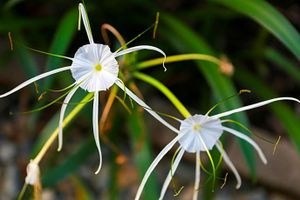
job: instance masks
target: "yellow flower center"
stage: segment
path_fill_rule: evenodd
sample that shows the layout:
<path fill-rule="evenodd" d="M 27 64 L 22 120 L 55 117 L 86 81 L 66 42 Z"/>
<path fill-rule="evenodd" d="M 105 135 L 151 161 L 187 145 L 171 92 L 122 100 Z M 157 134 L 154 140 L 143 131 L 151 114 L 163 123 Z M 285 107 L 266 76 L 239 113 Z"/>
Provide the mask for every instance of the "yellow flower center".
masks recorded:
<path fill-rule="evenodd" d="M 101 71 L 102 69 L 102 65 L 101 64 L 97 64 L 95 67 L 96 72 L 97 71 Z"/>
<path fill-rule="evenodd" d="M 198 132 L 200 132 L 201 126 L 200 124 L 195 124 L 193 127 L 193 131 Z"/>

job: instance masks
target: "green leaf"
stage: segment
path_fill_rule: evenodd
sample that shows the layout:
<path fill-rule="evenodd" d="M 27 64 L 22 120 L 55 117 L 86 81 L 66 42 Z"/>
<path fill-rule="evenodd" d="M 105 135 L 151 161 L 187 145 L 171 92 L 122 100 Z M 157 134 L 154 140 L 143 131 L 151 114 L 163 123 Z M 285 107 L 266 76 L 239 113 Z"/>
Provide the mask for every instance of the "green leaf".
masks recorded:
<path fill-rule="evenodd" d="M 118 174 L 120 166 L 120 165 L 116 163 L 117 154 L 113 153 L 112 154 L 109 158 L 110 158 L 110 162 L 109 164 L 110 168 L 109 173 L 110 171 L 109 177 L 110 175 L 110 180 L 108 184 L 109 198 L 109 199 L 114 200 L 118 200 L 120 192 L 118 186 Z"/>
<path fill-rule="evenodd" d="M 1 24 L 0 28 L 0 32 L 3 33 L 7 34 L 7 32 L 13 32 L 11 33 L 20 32 L 25 28 L 29 30 L 34 30 L 38 28 L 46 27 L 50 25 L 51 20 L 42 18 L 43 19 L 29 18 L 21 18 L 15 17 L 11 16 L 13 17 L 3 18 L 0 17 L 0 24 Z"/>
<path fill-rule="evenodd" d="M 4 9 L 9 9 L 15 6 L 25 0 L 8 0 L 4 6 Z"/>
<path fill-rule="evenodd" d="M 72 176 L 71 178 L 72 183 L 74 186 L 75 194 L 76 198 L 83 200 L 92 200 L 94 199 L 91 191 L 88 186 L 83 180 L 76 176 Z"/>
<path fill-rule="evenodd" d="M 91 155 L 96 151 L 96 148 L 93 137 L 89 137 L 87 140 L 82 143 L 76 152 L 69 156 L 60 164 L 56 167 L 48 171 L 44 171 L 46 172 L 42 178 L 42 180 L 43 186 L 47 187 L 51 187 L 55 185 L 58 182 L 72 173 L 79 168 L 79 166 L 83 164 L 89 157 Z M 91 168 L 91 175 L 94 175 L 94 173 Z"/>
<path fill-rule="evenodd" d="M 24 71 L 28 77 L 32 77 L 34 75 L 38 74 L 38 69 L 37 65 L 30 52 L 26 49 L 21 47 L 22 46 L 16 46 L 18 47 L 14 48 L 14 51 L 16 54 L 18 62 L 20 63 L 24 70 Z M 20 43 L 26 45 L 26 42 L 20 34 L 16 34 L 15 37 L 16 40 Z"/>
<path fill-rule="evenodd" d="M 128 116 L 128 120 L 129 128 L 130 140 L 132 143 L 132 147 L 134 155 L 134 158 L 137 165 L 139 174 L 141 178 L 142 178 L 150 165 L 153 159 L 148 134 L 143 115 L 144 114 L 137 111 Z M 158 198 L 158 191 L 156 177 L 152 174 L 149 178 L 143 191 L 143 199 L 148 200 L 157 200 Z"/>
<path fill-rule="evenodd" d="M 300 84 L 300 72 L 299 67 L 293 64 L 290 60 L 280 53 L 275 50 L 276 49 L 267 48 L 266 50 L 265 48 L 264 54 L 265 58 L 273 63 L 282 70 L 286 72 L 286 73 Z"/>
<path fill-rule="evenodd" d="M 63 55 L 67 52 L 66 51 L 70 45 L 73 38 L 77 29 L 77 19 L 78 11 L 77 9 L 73 9 L 67 13 L 61 21 L 57 29 L 49 51 L 51 53 L 60 54 L 58 55 Z M 47 66 L 48 67 L 48 71 L 52 70 L 56 68 L 61 67 L 62 63 L 62 59 L 55 57 L 51 56 L 47 61 L 46 67 Z M 45 79 L 45 85 L 46 89 L 50 84 L 51 86 L 51 81 L 54 79 Z"/>
<path fill-rule="evenodd" d="M 163 26 L 167 28 L 162 32 L 165 36 L 168 39 L 172 42 L 174 46 L 185 53 L 191 53 L 189 52 L 198 53 L 212 55 L 214 56 L 214 52 L 199 35 L 194 32 L 177 19 L 169 15 L 161 15 L 161 21 L 165 24 L 159 27 L 161 31 Z M 198 68 L 204 75 L 209 85 L 210 86 L 217 101 L 220 101 L 225 98 L 237 93 L 232 81 L 227 77 L 221 74 L 217 65 L 210 63 L 201 61 L 197 61 Z M 241 147 L 243 151 L 246 160 L 251 173 L 254 177 L 255 173 L 255 164 L 254 153 L 252 147 L 248 144 L 240 140 Z M 230 110 L 242 106 L 241 102 L 239 98 L 234 98 L 229 101 L 225 104 L 220 105 L 220 109 L 223 111 Z M 248 122 L 245 113 L 237 113 L 239 114 L 232 115 L 231 118 L 242 123 L 247 126 Z M 171 37 L 170 37 L 169 33 L 172 33 Z M 234 128 L 239 129 L 239 126 Z M 205 93 L 209 93 L 208 91 Z"/>
<path fill-rule="evenodd" d="M 31 153 L 32 157 L 36 156 L 37 154 L 48 139 L 51 135 L 54 130 L 58 127 L 59 117 L 60 112 L 58 112 L 50 119 L 46 125 L 42 130 L 39 136 L 36 141 Z"/>
<path fill-rule="evenodd" d="M 284 44 L 300 61 L 300 36 L 296 29 L 292 25 L 286 18 L 271 5 L 267 2 L 263 0 L 210 0 L 210 1 L 222 4 L 255 20 L 256 21 L 268 30 Z"/>
<path fill-rule="evenodd" d="M 40 150 L 56 129 L 57 129 L 58 125 L 59 116 L 59 112 L 58 111 L 49 121 L 41 132 L 40 136 L 39 137 L 35 143 L 34 147 L 32 151 L 32 155 L 35 156 Z M 89 93 L 84 97 L 81 96 L 83 95 L 74 95 L 72 103 L 73 102 L 82 102 L 74 106 L 70 106 L 66 109 L 64 121 L 66 123 L 64 128 L 73 120 L 77 117 L 79 112 L 84 108 L 87 103 L 88 105 L 87 101 L 92 97 L 93 93 Z"/>

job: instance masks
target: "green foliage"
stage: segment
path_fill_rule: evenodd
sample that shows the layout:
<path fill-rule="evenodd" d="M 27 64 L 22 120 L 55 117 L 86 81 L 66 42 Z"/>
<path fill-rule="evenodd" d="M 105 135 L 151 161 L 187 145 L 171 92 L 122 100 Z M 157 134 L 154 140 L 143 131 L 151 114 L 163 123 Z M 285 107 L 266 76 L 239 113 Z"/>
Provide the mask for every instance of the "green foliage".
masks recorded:
<path fill-rule="evenodd" d="M 243 87 L 252 91 L 251 96 L 264 100 L 280 96 L 298 94 L 300 83 L 299 61 L 300 57 L 300 35 L 290 21 L 273 5 L 263 0 L 211 0 L 196 3 L 192 6 L 181 1 L 182 10 L 174 4 L 170 5 L 155 2 L 130 0 L 128 3 L 111 1 L 103 2 L 85 2 L 90 11 L 91 23 L 95 28 L 94 36 L 100 43 L 100 23 L 110 23 L 118 29 L 126 39 L 133 38 L 153 22 L 154 13 L 159 9 L 161 17 L 155 41 L 148 33 L 139 37 L 131 45 L 152 44 L 164 50 L 171 59 L 166 61 L 168 70 L 165 74 L 161 72 L 161 66 L 154 68 L 154 66 L 160 65 L 163 58 L 154 60 L 145 58 L 156 57 L 147 51 L 120 58 L 122 80 L 126 83 L 137 79 L 137 87 L 149 98 L 156 96 L 173 105 L 185 117 L 191 116 L 186 107 L 198 113 L 209 110 L 213 105 L 228 97 L 237 93 Z M 17 60 L 26 77 L 32 77 L 41 71 L 47 71 L 71 64 L 60 58 L 41 56 L 21 47 L 25 45 L 34 48 L 43 47 L 51 53 L 70 56 L 83 44 L 81 40 L 87 42 L 83 30 L 76 34 L 78 16 L 77 3 L 59 2 L 36 4 L 32 1 L 10 0 L 1 8 L 0 23 L 1 42 L 6 40 L 8 31 L 12 33 L 15 49 L 11 52 L 3 44 L 4 50 L 0 54 L 1 70 L 16 66 L 8 64 Z M 108 123 L 112 127 L 107 133 L 109 142 L 104 144 L 104 148 L 110 150 L 108 143 L 112 141 L 122 149 L 127 149 L 128 158 L 134 161 L 140 180 L 155 156 L 151 137 L 152 127 L 148 127 L 143 113 L 136 107 L 131 114 L 110 109 Z M 87 128 L 87 137 L 83 137 L 75 152 L 67 153 L 63 160 L 55 166 L 48 160 L 41 164 L 43 187 L 53 187 L 67 177 L 72 177 L 81 166 L 86 164 L 87 159 L 97 151 L 91 133 L 91 128 Z M 39 113 L 32 113 L 28 133 L 38 132 L 38 139 L 34 138 L 35 144 L 30 147 L 32 157 L 36 155 L 57 127 L 59 112 L 51 113 L 48 109 Z M 270 104 L 270 113 L 276 117 L 300 153 L 299 118 L 293 108 L 283 103 Z M 111 179 L 109 183 L 111 199 L 119 199 L 122 190 L 118 184 L 118 176 L 121 166 L 115 162 L 118 152 L 105 154 L 111 157 L 106 160 L 111 169 L 110 173 Z M 153 175 L 148 181 L 143 195 L 145 200 L 158 199 L 160 184 L 157 176 Z M 251 146 L 240 141 L 242 151 L 251 174 L 255 179 L 255 154 Z M 48 89 L 55 84 L 55 88 L 64 87 L 72 77 L 68 75 L 49 78 L 43 82 L 43 89 Z M 221 72 L 219 57 L 224 54 L 233 62 L 235 72 L 232 77 Z M 293 88 L 283 87 L 282 91 L 274 85 L 267 83 L 278 70 L 282 79 L 291 81 Z M 77 116 L 82 114 L 83 104 L 78 104 L 67 110 L 66 115 L 68 119 L 67 124 L 76 122 Z M 75 185 L 86 199 L 93 199 L 94 194 L 80 178 L 74 178 Z M 240 96 L 225 102 L 218 107 L 219 112 L 237 108 L 243 105 Z M 252 129 L 245 113 L 239 113 L 229 117 Z M 250 33 L 239 31 L 239 24 L 252 21 L 258 25 L 251 29 Z M 214 194 L 211 190 L 214 185 L 205 187 L 205 199 L 212 199 Z M 273 44 L 275 39 L 281 42 L 290 52 L 283 52 L 278 44 Z M 129 141 L 129 145 L 120 138 L 119 132 L 124 132 Z M 106 105 L 108 92 L 101 97 L 102 106 Z M 116 39 L 110 35 L 112 50 L 117 45 Z M 65 132 L 66 142 L 72 137 L 67 128 Z M 39 102 L 34 101 L 30 106 L 45 104 L 45 99 Z M 79 95 L 72 100 L 79 103 L 83 96 Z M 59 15 L 61 19 L 57 24 L 56 18 L 48 16 Z M 140 87 L 139 82 L 146 82 L 148 87 Z M 239 125 L 234 128 L 247 134 Z M 131 102 L 126 101 L 127 108 L 132 108 Z M 50 157 L 59 153 L 49 151 Z M 213 152 L 214 161 L 219 155 Z M 86 117 L 91 115 L 86 109 Z M 259 127 L 265 124 L 254 124 Z M 42 13 L 48 10 L 48 15 Z M 238 39 L 229 41 L 232 37 Z M 46 63 L 43 69 L 41 63 Z M 120 127 L 127 125 L 127 129 Z M 92 168 L 90 174 L 94 176 Z M 180 84 L 184 91 L 180 90 Z"/>
<path fill-rule="evenodd" d="M 142 178 L 147 170 L 153 159 L 151 146 L 150 144 L 150 140 L 149 133 L 145 124 L 145 122 L 143 118 L 143 113 L 139 112 L 137 110 L 131 114 L 128 118 L 128 123 L 129 127 L 128 128 L 129 130 L 132 149 L 134 155 L 134 159 L 138 169 L 139 175 Z M 143 196 L 144 196 L 144 199 L 150 200 L 154 200 L 158 199 L 158 190 L 156 178 L 153 174 L 149 179 L 145 188 Z"/>
<path fill-rule="evenodd" d="M 285 44 L 288 49 L 300 60 L 300 46 L 298 45 L 300 42 L 300 36 L 296 29 L 292 25 L 284 16 L 271 5 L 267 1 L 261 0 L 253 0 L 249 1 L 239 0 L 210 0 L 210 1 L 222 4 L 253 19 L 259 23 L 271 33 L 279 39 L 284 44 Z"/>
<path fill-rule="evenodd" d="M 50 48 L 49 52 L 61 55 L 64 55 L 69 47 L 74 37 L 75 33 L 77 29 L 77 19 L 78 11 L 77 9 L 73 9 L 67 13 L 58 25 L 55 35 Z M 49 71 L 63 65 L 62 59 L 50 56 L 46 65 Z M 50 84 L 52 79 L 47 79 L 45 83 L 45 87 L 47 88 L 52 84 Z"/>

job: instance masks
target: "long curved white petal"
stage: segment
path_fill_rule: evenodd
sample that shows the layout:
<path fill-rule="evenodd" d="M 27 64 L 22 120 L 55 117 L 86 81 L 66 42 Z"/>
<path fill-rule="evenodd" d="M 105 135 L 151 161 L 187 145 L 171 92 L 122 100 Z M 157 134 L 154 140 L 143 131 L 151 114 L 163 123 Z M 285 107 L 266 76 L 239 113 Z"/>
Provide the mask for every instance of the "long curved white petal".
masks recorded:
<path fill-rule="evenodd" d="M 165 63 L 166 58 L 166 54 L 160 49 L 156 47 L 148 45 L 140 45 L 138 46 L 137 46 L 125 49 L 115 53 L 115 57 L 121 56 L 135 51 L 144 50 L 150 50 L 155 51 L 160 53 L 164 56 L 164 60 L 162 64 L 163 64 L 164 70 L 165 71 L 167 70 L 164 63 Z"/>
<path fill-rule="evenodd" d="M 135 197 L 135 200 L 139 200 L 145 185 L 149 177 L 153 171 L 160 161 L 170 150 L 179 139 L 183 135 L 177 135 L 169 144 L 164 147 L 164 148 L 157 156 L 151 164 L 145 174 L 139 187 Z"/>
<path fill-rule="evenodd" d="M 228 132 L 246 141 L 253 146 L 256 150 L 260 157 L 260 158 L 264 164 L 267 164 L 267 160 L 263 152 L 260 148 L 251 138 L 244 134 L 240 132 L 233 129 L 229 128 L 223 126 L 223 130 Z"/>
<path fill-rule="evenodd" d="M 86 13 L 84 5 L 81 3 L 79 3 L 79 14 L 81 15 L 83 23 L 84 23 L 84 25 L 88 38 L 89 41 L 92 45 L 94 42 L 91 29 L 89 22 L 87 13 Z"/>
<path fill-rule="evenodd" d="M 0 99 L 1 98 L 5 97 L 19 90 L 36 81 L 40 79 L 44 78 L 53 74 L 68 70 L 70 70 L 70 66 L 66 66 L 68 67 L 64 67 L 53 70 L 39 75 L 32 78 L 24 82 L 8 92 L 4 93 L 5 94 L 0 95 Z"/>
<path fill-rule="evenodd" d="M 99 136 L 98 118 L 99 104 L 99 93 L 97 92 L 94 93 L 93 110 L 93 130 L 95 142 L 98 150 L 99 156 L 99 165 L 97 171 L 96 170 L 95 174 L 98 174 L 102 166 L 102 155 L 100 143 Z"/>
<path fill-rule="evenodd" d="M 171 125 L 162 118 L 155 112 L 145 103 L 138 97 L 132 92 L 119 80 L 118 80 L 115 82 L 117 86 L 119 86 L 122 90 L 126 92 L 126 94 L 132 98 L 135 102 L 141 106 L 150 114 L 154 117 L 164 125 L 176 133 L 179 134 L 179 133 L 178 129 L 177 129 Z"/>
<path fill-rule="evenodd" d="M 57 151 L 60 151 L 62 149 L 63 141 L 63 121 L 65 112 L 69 102 L 72 97 L 79 87 L 80 86 L 77 86 L 71 90 L 68 94 L 64 100 L 63 104 L 61 108 L 59 121 L 59 125 L 58 142 L 58 147 Z"/>
<path fill-rule="evenodd" d="M 234 174 L 236 178 L 237 182 L 236 187 L 236 189 L 239 189 L 241 185 L 241 182 L 242 184 L 241 178 L 237 170 L 231 161 L 229 157 L 223 148 L 222 149 L 221 143 L 219 140 L 216 144 L 217 149 L 218 149 L 222 156 L 225 162 Z"/>
<path fill-rule="evenodd" d="M 181 149 L 178 154 L 172 165 L 167 177 L 165 180 L 163 185 L 162 188 L 160 195 L 159 200 L 162 200 L 164 197 L 168 187 L 173 177 L 182 158 L 185 151 L 184 149 Z"/>
<path fill-rule="evenodd" d="M 195 180 L 194 189 L 193 196 L 193 200 L 197 200 L 198 198 L 199 191 L 200 179 L 200 162 L 201 164 L 200 157 L 200 151 L 197 151 L 196 154 L 196 161 L 195 176 Z"/>
<path fill-rule="evenodd" d="M 219 118 L 230 115 L 236 113 L 248 110 L 259 107 L 272 103 L 278 101 L 285 101 L 283 100 L 294 101 L 300 103 L 300 100 L 297 99 L 292 97 L 277 97 L 279 98 L 275 98 L 268 100 L 253 104 L 239 108 L 228 111 L 212 116 L 211 117 L 215 118 Z"/>

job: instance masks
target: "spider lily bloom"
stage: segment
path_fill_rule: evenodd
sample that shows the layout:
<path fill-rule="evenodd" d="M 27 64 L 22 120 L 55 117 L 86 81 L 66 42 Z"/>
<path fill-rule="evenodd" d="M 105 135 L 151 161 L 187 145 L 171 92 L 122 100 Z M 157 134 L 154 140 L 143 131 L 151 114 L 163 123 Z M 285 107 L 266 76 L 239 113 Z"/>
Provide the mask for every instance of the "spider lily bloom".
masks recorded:
<path fill-rule="evenodd" d="M 214 168 L 213 162 L 210 156 L 209 150 L 213 149 L 213 147 L 216 147 L 222 156 L 225 162 L 232 171 L 237 181 L 236 188 L 238 189 L 241 185 L 241 179 L 236 169 L 227 154 L 223 148 L 219 138 L 226 132 L 246 141 L 254 147 L 263 163 L 266 165 L 267 161 L 261 149 L 252 139 L 240 132 L 224 125 L 227 122 L 233 122 L 232 120 L 220 119 L 232 114 L 256 108 L 277 101 L 288 100 L 300 103 L 300 100 L 290 97 L 279 97 L 239 108 L 211 116 L 208 115 L 210 111 L 204 115 L 197 114 L 189 117 L 183 120 L 179 120 L 180 124 L 180 129 L 175 131 L 178 135 L 167 145 L 164 148 L 157 156 L 150 166 L 145 174 L 136 194 L 135 200 L 139 200 L 144 187 L 149 177 L 162 158 L 163 158 L 178 141 L 179 147 L 176 152 L 178 152 L 171 165 L 171 168 L 163 185 L 159 200 L 163 199 L 171 180 L 185 152 L 191 153 L 195 153 L 196 155 L 195 180 L 193 196 L 193 200 L 197 200 L 200 181 L 200 152 L 207 152 Z"/>
<path fill-rule="evenodd" d="M 58 150 L 61 150 L 62 146 L 62 127 L 64 115 L 68 104 L 74 94 L 79 88 L 94 93 L 93 106 L 93 130 L 95 142 L 97 147 L 100 159 L 98 168 L 96 174 L 100 171 L 102 163 L 102 157 L 99 139 L 98 117 L 99 103 L 99 92 L 107 90 L 115 84 L 121 88 L 129 96 L 140 105 L 147 109 L 148 112 L 171 129 L 173 128 L 158 115 L 147 105 L 132 92 L 124 86 L 123 82 L 118 78 L 119 66 L 116 58 L 129 53 L 140 50 L 152 50 L 161 53 L 166 58 L 165 53 L 157 47 L 146 45 L 137 46 L 115 52 L 111 52 L 109 46 L 100 44 L 94 42 L 88 18 L 84 6 L 80 2 L 79 7 L 79 17 L 82 17 L 79 21 L 79 27 L 81 19 L 82 19 L 88 38 L 89 44 L 84 45 L 77 50 L 73 58 L 57 55 L 53 55 L 73 61 L 71 65 L 53 70 L 39 75 L 28 80 L 19 85 L 10 91 L 1 95 L 0 98 L 5 97 L 15 92 L 36 81 L 54 74 L 65 71 L 71 71 L 72 76 L 75 80 L 70 91 L 64 99 L 60 114 L 58 142 Z M 164 69 L 166 69 L 163 62 Z"/>
<path fill-rule="evenodd" d="M 38 180 L 39 182 L 40 176 L 40 170 L 38 164 L 33 161 L 29 161 L 31 162 L 27 165 L 27 175 L 25 179 L 25 183 L 28 184 L 33 185 L 37 184 Z"/>

